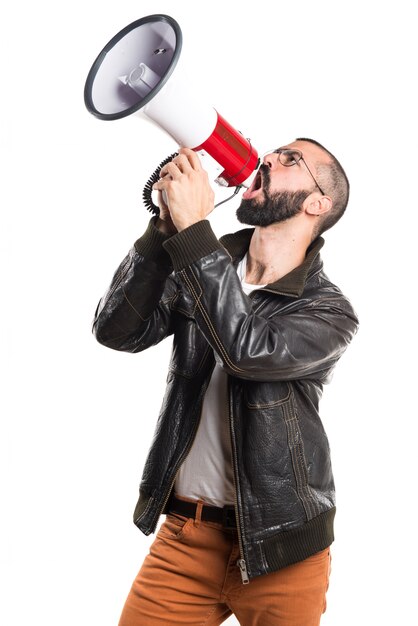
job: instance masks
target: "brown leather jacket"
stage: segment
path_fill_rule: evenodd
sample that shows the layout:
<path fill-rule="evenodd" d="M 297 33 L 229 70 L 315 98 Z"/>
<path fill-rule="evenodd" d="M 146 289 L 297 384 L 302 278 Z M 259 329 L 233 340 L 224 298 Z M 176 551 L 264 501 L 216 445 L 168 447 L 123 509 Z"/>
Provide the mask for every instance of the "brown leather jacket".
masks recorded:
<path fill-rule="evenodd" d="M 144 468 L 133 522 L 147 535 L 155 531 L 160 515 L 164 513 L 179 467 L 190 449 L 199 423 L 202 401 L 216 360 L 228 374 L 230 428 L 236 499 L 236 512 L 243 582 L 306 558 L 332 544 L 335 496 L 328 440 L 317 410 L 323 384 L 329 381 L 333 368 L 357 330 L 358 320 L 349 301 L 324 273 L 319 251 L 324 242 L 320 237 L 312 243 L 302 264 L 281 279 L 247 295 L 243 292 L 235 267 L 248 248 L 253 229 L 248 229 L 217 239 L 206 219 L 171 237 L 156 230 L 153 217 L 145 233 L 135 244 L 116 272 L 110 287 L 97 308 L 93 328 L 97 341 L 111 348 L 131 352 L 141 352 L 173 334 L 173 347 L 165 394 L 154 437 Z"/>

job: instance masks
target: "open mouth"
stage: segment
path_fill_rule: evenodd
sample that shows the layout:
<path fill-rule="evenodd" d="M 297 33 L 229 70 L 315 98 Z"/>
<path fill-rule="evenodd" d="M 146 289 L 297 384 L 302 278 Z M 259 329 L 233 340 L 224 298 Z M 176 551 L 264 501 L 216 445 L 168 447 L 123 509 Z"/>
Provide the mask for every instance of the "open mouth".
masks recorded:
<path fill-rule="evenodd" d="M 262 187 L 262 176 L 260 170 L 257 173 L 256 177 L 253 182 L 253 191 L 256 191 Z"/>
<path fill-rule="evenodd" d="M 256 196 L 259 191 L 262 187 L 263 179 L 260 171 L 259 169 L 249 189 L 246 190 L 242 197 L 245 199 L 251 199 L 252 197 Z"/>

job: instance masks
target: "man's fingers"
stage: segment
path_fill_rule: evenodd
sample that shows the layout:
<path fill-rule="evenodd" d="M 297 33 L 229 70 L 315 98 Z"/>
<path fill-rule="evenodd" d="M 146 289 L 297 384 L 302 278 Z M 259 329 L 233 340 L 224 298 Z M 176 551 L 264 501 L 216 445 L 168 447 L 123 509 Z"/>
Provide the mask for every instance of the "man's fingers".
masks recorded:
<path fill-rule="evenodd" d="M 161 179 L 155 183 L 153 184 L 152 189 L 155 190 L 162 191 L 166 189 L 167 187 L 167 183 L 171 181 L 171 178 L 167 179 Z"/>
<path fill-rule="evenodd" d="M 167 176 L 171 177 L 172 181 L 177 179 L 181 176 L 182 172 L 177 165 L 177 164 L 172 161 L 163 167 L 160 172 L 160 178 L 163 178 Z"/>
<path fill-rule="evenodd" d="M 192 168 L 192 169 L 196 170 L 200 170 L 202 169 L 201 162 L 196 152 L 193 150 L 189 148 L 181 148 L 179 151 L 179 157 L 176 157 L 176 159 L 182 157 L 186 157 L 188 162 Z"/>
<path fill-rule="evenodd" d="M 181 152 L 178 156 L 173 159 L 172 163 L 174 163 L 182 173 L 186 173 L 192 170 L 192 165 L 187 154 L 185 154 Z M 190 152 L 194 154 L 193 150 L 188 152 Z"/>
<path fill-rule="evenodd" d="M 170 175 L 172 180 L 177 180 L 181 174 L 185 174 L 189 173 L 193 170 L 198 172 L 202 169 L 200 160 L 196 153 L 192 150 L 187 148 L 181 148 L 178 155 L 170 162 L 163 167 L 160 172 L 160 179 Z"/>

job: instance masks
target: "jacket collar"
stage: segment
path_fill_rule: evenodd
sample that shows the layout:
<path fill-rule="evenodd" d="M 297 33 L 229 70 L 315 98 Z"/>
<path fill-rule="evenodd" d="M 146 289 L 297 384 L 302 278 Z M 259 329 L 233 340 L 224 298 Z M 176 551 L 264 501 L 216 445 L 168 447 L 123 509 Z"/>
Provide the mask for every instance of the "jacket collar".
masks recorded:
<path fill-rule="evenodd" d="M 305 259 L 302 264 L 295 268 L 277 281 L 266 285 L 265 289 L 284 295 L 299 297 L 302 295 L 308 276 L 321 267 L 322 263 L 319 256 L 319 251 L 325 243 L 323 237 L 318 237 L 308 247 Z M 220 241 L 230 254 L 236 264 L 244 255 L 248 249 L 254 229 L 248 228 L 221 237 Z"/>

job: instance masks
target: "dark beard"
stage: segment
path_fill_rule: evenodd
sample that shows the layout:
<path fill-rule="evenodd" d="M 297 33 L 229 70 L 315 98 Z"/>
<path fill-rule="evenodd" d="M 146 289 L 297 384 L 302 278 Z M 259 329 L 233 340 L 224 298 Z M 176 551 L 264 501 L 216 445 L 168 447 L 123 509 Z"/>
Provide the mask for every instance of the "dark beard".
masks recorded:
<path fill-rule="evenodd" d="M 300 213 L 302 204 L 312 191 L 303 190 L 295 192 L 281 191 L 270 194 L 270 187 L 269 168 L 263 164 L 260 168 L 262 174 L 263 188 L 263 197 L 254 199 L 242 199 L 241 203 L 236 212 L 236 216 L 239 222 L 252 226 L 258 226 L 265 227 L 275 223 L 283 222 L 295 216 Z"/>

